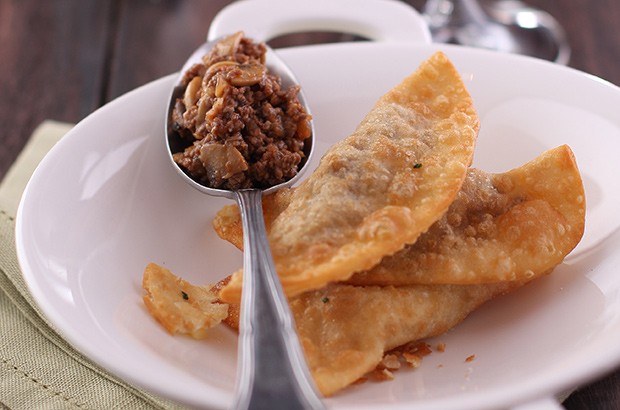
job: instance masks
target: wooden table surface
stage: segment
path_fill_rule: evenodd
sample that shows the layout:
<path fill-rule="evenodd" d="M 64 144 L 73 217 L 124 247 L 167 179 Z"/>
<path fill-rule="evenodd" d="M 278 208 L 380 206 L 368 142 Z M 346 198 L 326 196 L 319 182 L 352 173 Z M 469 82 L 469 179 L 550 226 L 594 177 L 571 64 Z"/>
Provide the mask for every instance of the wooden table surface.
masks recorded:
<path fill-rule="evenodd" d="M 6 172 L 37 125 L 46 118 L 75 123 L 110 100 L 152 80 L 176 71 L 192 49 L 204 39 L 213 16 L 232 0 L 0 0 L 0 180 Z M 525 0 L 528 4 L 549 11 L 567 30 L 572 52 L 570 66 L 598 76 L 620 86 L 620 0 Z M 566 409 L 620 409 L 620 370 L 573 393 L 564 404 Z M 278 45 L 294 45 L 318 41 L 316 34 L 286 40 Z M 410 0 L 410 4 L 420 11 L 425 0 Z M 331 35 L 328 40 L 335 41 L 347 36 Z"/>

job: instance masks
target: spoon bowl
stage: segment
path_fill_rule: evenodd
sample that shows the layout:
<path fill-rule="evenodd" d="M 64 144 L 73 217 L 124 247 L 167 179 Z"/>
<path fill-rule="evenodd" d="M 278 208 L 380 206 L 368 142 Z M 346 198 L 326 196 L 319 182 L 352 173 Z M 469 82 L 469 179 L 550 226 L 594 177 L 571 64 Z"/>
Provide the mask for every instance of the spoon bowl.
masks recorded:
<path fill-rule="evenodd" d="M 196 181 L 182 169 L 172 158 L 174 153 L 182 151 L 185 145 L 175 133 L 170 129 L 170 121 L 176 99 L 182 96 L 185 88 L 182 84 L 183 73 L 190 69 L 193 65 L 201 62 L 203 56 L 207 54 L 220 39 L 220 38 L 204 43 L 193 52 L 183 65 L 173 87 L 170 97 L 166 116 L 165 131 L 169 157 L 175 167 L 185 181 L 196 189 L 209 195 L 233 199 L 237 198 L 234 191 L 209 187 Z M 312 158 L 314 150 L 315 131 L 312 119 L 310 123 L 311 131 L 311 137 L 304 142 L 304 157 L 299 165 L 297 174 L 292 178 L 279 184 L 262 190 L 262 194 L 270 194 L 284 187 L 292 186 L 300 180 Z M 269 46 L 265 45 L 267 51 L 265 64 L 270 72 L 281 78 L 283 88 L 298 84 L 298 82 L 290 69 Z M 307 113 L 312 115 L 302 88 L 299 90 L 298 98 Z"/>
<path fill-rule="evenodd" d="M 295 176 L 279 184 L 262 189 L 257 188 L 233 190 L 213 188 L 202 184 L 194 179 L 174 161 L 173 154 L 184 149 L 184 144 L 171 125 L 175 101 L 185 92 L 182 83 L 183 74 L 206 55 L 221 39 L 202 44 L 184 64 L 170 96 L 165 126 L 166 143 L 171 162 L 185 182 L 201 192 L 211 196 L 224 197 L 236 200 L 241 212 L 244 237 L 243 287 L 239 325 L 237 376 L 234 409 L 256 408 L 285 409 L 289 408 L 320 409 L 324 408 L 310 374 L 295 330 L 294 321 L 285 295 L 276 272 L 265 228 L 262 207 L 262 196 L 297 182 L 310 162 L 314 145 L 314 125 L 310 122 L 311 136 L 304 141 L 304 156 Z M 265 66 L 270 72 L 280 77 L 283 88 L 297 84 L 295 76 L 271 48 L 267 47 Z M 301 89 L 297 97 L 309 115 L 310 109 Z"/>

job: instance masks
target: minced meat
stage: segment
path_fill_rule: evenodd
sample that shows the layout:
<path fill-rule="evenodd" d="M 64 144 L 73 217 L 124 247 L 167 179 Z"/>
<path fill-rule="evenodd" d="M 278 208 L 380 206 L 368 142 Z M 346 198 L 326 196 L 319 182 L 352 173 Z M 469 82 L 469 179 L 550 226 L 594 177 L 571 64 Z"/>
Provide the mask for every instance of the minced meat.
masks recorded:
<path fill-rule="evenodd" d="M 221 41 L 203 59 L 203 63 L 195 65 L 185 73 L 182 82 L 185 94 L 176 100 L 172 116 L 172 132 L 176 132 L 186 145 L 184 150 L 173 155 L 174 160 L 198 182 L 213 188 L 232 190 L 247 188 L 265 188 L 285 182 L 297 174 L 299 165 L 304 158 L 304 144 L 311 135 L 310 116 L 298 100 L 299 86 L 283 88 L 279 77 L 268 72 L 264 64 L 266 48 L 263 43 L 255 43 L 240 32 Z"/>

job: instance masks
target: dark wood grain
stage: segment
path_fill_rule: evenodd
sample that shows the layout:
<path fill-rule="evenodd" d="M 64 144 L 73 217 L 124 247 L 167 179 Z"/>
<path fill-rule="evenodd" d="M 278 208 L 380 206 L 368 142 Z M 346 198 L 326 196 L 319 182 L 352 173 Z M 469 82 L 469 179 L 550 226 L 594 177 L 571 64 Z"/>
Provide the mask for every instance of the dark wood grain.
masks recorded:
<path fill-rule="evenodd" d="M 128 91 L 177 70 L 189 53 L 205 39 L 211 19 L 232 0 L 0 0 L 0 180 L 14 160 L 37 125 L 45 119 L 77 122 L 103 104 Z M 547 10 L 566 28 L 572 51 L 570 66 L 620 85 L 620 0 L 527 0 L 527 4 Z M 603 409 L 620 409 L 620 370 L 577 390 L 564 404 L 567 410 Z M 301 45 L 310 42 L 350 41 L 352 36 L 344 34 L 306 33 L 276 40 L 275 46 Z M 420 11 L 425 0 L 408 0 L 409 4 Z"/>
<path fill-rule="evenodd" d="M 567 410 L 616 410 L 620 409 L 620 371 L 616 371 L 610 375 L 602 378 L 590 384 L 577 389 L 563 404 Z"/>
<path fill-rule="evenodd" d="M 119 2 L 117 35 L 114 40 L 115 51 L 111 69 L 107 93 L 109 100 L 145 83 L 177 71 L 192 51 L 206 39 L 210 22 L 218 11 L 228 4 L 231 0 L 185 1 L 146 1 L 124 0 Z"/>
<path fill-rule="evenodd" d="M 2 141 L 0 149 L 0 178 L 2 177 L 36 126 L 46 118 L 76 122 L 101 105 L 101 97 L 110 5 L 108 1 L 49 1 L 27 0 L 10 1 L 2 0 L 0 6 L 0 128 Z"/>

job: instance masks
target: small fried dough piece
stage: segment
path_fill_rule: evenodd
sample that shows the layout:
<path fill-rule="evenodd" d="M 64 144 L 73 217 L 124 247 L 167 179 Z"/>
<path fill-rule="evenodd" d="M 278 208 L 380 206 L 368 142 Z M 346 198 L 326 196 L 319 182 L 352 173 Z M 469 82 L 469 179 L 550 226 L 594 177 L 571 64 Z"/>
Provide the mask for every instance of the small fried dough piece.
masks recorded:
<path fill-rule="evenodd" d="M 146 292 L 143 299 L 148 310 L 155 319 L 171 334 L 185 334 L 197 339 L 207 337 L 208 329 L 218 324 L 228 316 L 228 305 L 217 303 L 217 294 L 211 290 L 211 286 L 195 286 L 176 276 L 168 270 L 154 263 L 150 263 L 146 266 L 143 276 L 143 287 Z"/>
<path fill-rule="evenodd" d="M 381 98 L 351 136 L 333 145 L 312 175 L 292 192 L 289 204 L 272 222 L 269 237 L 276 268 L 286 294 L 290 297 L 308 290 L 320 288 L 331 282 L 348 279 L 354 272 L 369 269 L 378 263 L 383 257 L 394 253 L 415 240 L 444 214 L 460 189 L 472 159 L 479 123 L 472 101 L 456 69 L 442 52 L 438 52 L 422 63 L 419 69 Z M 234 272 L 231 282 L 220 291 L 220 298 L 227 302 L 239 302 L 241 293 L 242 271 Z"/>
<path fill-rule="evenodd" d="M 447 213 L 413 244 L 394 254 L 385 258 L 373 269 L 355 274 L 348 283 L 360 285 L 401 285 L 426 283 L 445 284 L 475 284 L 528 279 L 535 274 L 553 270 L 579 242 L 584 232 L 585 220 L 585 196 L 582 181 L 572 152 L 568 146 L 564 145 L 548 151 L 523 166 L 502 174 L 490 174 L 477 170 L 470 170 L 461 191 Z"/>

